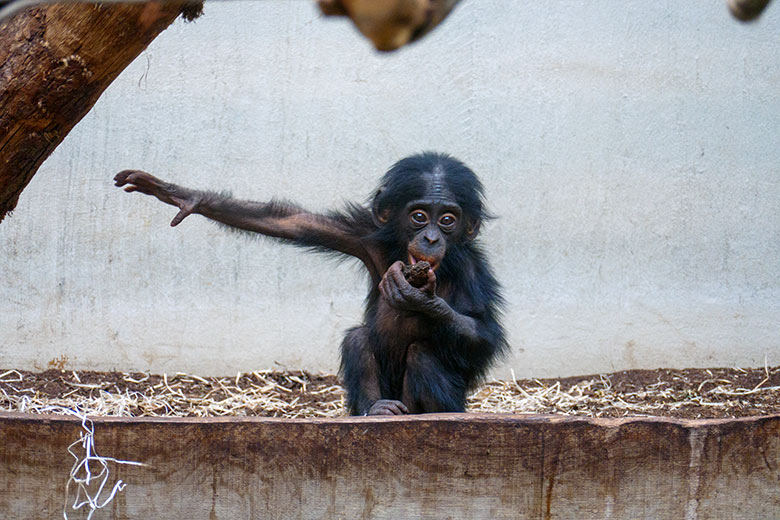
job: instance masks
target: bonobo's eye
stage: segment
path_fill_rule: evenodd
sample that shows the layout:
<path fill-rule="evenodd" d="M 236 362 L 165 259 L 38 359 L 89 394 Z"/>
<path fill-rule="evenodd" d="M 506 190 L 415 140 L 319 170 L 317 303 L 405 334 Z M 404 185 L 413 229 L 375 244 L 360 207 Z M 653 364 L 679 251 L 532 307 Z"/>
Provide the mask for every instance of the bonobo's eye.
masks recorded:
<path fill-rule="evenodd" d="M 427 213 L 422 210 L 417 209 L 410 212 L 410 220 L 412 224 L 418 227 L 425 226 L 428 222 L 429 218 Z"/>
<path fill-rule="evenodd" d="M 449 232 L 453 230 L 457 223 L 457 218 L 454 214 L 450 213 L 446 213 L 440 217 L 438 222 L 440 227 L 445 231 Z"/>

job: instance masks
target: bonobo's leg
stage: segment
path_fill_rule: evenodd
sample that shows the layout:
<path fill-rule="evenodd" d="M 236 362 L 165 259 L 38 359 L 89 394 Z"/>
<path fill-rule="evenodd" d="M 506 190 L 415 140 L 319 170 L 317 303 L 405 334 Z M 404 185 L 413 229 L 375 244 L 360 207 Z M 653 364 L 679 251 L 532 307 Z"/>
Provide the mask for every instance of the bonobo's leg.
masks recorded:
<path fill-rule="evenodd" d="M 423 342 L 416 342 L 409 346 L 406 359 L 406 370 L 404 379 L 402 400 L 409 407 L 410 413 L 455 412 L 465 412 L 466 390 L 466 385 L 462 377 L 444 366 L 438 358 L 434 356 L 427 344 Z"/>
<path fill-rule="evenodd" d="M 378 365 L 370 348 L 368 327 L 357 327 L 349 330 L 341 345 L 341 364 L 340 371 L 346 388 L 348 410 L 351 415 L 398 415 L 409 412 L 406 406 L 399 401 L 381 399 L 379 380 Z"/>

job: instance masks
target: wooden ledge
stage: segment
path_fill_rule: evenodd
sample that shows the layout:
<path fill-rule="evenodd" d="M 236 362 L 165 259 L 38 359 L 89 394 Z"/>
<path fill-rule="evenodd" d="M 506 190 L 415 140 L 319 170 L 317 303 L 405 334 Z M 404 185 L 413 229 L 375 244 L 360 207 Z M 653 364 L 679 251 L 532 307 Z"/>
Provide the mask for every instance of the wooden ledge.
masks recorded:
<path fill-rule="evenodd" d="M 333 419 L 213 418 L 94 418 L 96 449 L 100 455 L 141 462 L 146 466 L 111 465 L 112 476 L 128 484 L 99 518 L 455 518 L 554 518 L 747 519 L 780 517 L 780 415 L 735 419 L 685 420 L 645 417 L 606 419 L 545 415 L 432 414 L 389 418 L 351 417 Z M 66 448 L 79 437 L 79 418 L 0 412 L 0 511 L 14 511 L 17 518 L 51 517 L 62 513 L 64 486 L 73 461 Z"/>

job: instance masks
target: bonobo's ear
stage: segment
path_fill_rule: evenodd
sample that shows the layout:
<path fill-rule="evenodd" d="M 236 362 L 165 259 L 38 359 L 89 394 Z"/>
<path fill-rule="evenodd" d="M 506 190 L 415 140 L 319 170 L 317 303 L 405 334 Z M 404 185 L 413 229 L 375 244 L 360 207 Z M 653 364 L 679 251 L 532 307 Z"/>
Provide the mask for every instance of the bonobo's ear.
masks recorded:
<path fill-rule="evenodd" d="M 472 220 L 470 219 L 466 221 L 465 238 L 467 240 L 473 240 L 478 234 L 480 227 L 480 220 Z"/>
<path fill-rule="evenodd" d="M 380 199 L 382 194 L 385 190 L 385 187 L 380 187 L 377 191 L 374 197 L 372 205 L 372 217 L 374 222 L 377 227 L 381 227 L 389 221 L 390 216 L 391 212 L 389 208 L 386 208 L 380 211 Z"/>

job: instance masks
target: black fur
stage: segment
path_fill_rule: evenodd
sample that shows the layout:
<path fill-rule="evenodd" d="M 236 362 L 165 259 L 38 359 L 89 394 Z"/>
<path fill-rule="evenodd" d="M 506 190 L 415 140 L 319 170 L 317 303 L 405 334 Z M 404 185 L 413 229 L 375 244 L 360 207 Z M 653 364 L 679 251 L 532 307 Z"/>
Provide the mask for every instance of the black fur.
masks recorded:
<path fill-rule="evenodd" d="M 465 338 L 446 324 L 431 327 L 419 340 L 425 342 L 436 361 L 428 378 L 413 377 L 415 384 L 427 386 L 441 405 L 440 411 L 463 411 L 465 404 L 466 392 L 482 379 L 493 362 L 508 350 L 500 319 L 503 302 L 499 285 L 477 241 L 460 238 L 449 243 L 443 260 L 436 273 L 438 286 L 449 286 L 453 290 L 447 301 L 454 310 L 479 321 L 479 340 L 473 341 Z M 445 186 L 463 210 L 463 216 L 477 224 L 491 217 L 485 212 L 483 187 L 474 173 L 461 162 L 447 155 L 425 153 L 404 159 L 395 164 L 382 179 L 374 207 L 379 211 L 391 210 L 387 226 L 376 226 L 367 238 L 385 253 L 387 265 L 399 260 L 406 261 L 408 238 L 396 215 L 409 201 L 426 197 L 430 178 L 439 173 Z M 403 358 L 385 356 L 379 347 L 385 339 L 377 333 L 376 314 L 380 295 L 374 279 L 366 304 L 364 319 L 375 356 L 380 364 L 380 385 L 383 399 L 401 399 L 401 388 L 406 369 Z M 361 370 L 353 366 L 352 351 L 346 343 L 342 351 L 341 373 L 347 387 L 350 412 L 356 414 L 364 408 L 363 397 L 359 391 Z M 368 210 L 360 213 L 360 222 L 365 230 L 368 220 Z"/>
<path fill-rule="evenodd" d="M 349 203 L 344 210 L 317 215 L 289 202 L 274 200 L 267 203 L 237 200 L 225 193 L 198 191 L 167 183 L 143 171 L 126 170 L 115 175 L 116 186 L 150 195 L 181 210 L 171 225 L 176 225 L 189 214 L 200 214 L 229 227 L 268 236 L 309 249 L 345 257 L 358 257 L 368 269 L 370 279 L 363 324 L 348 331 L 341 347 L 341 374 L 346 388 L 349 411 L 353 414 L 464 411 L 466 394 L 486 373 L 492 363 L 508 350 L 500 319 L 503 302 L 501 291 L 477 239 L 480 224 L 490 217 L 484 207 L 484 189 L 475 174 L 461 162 L 447 155 L 427 152 L 400 160 L 384 175 L 369 207 Z M 422 289 L 411 288 L 400 273 L 400 262 L 426 260 L 434 266 L 435 286 L 431 277 Z"/>

